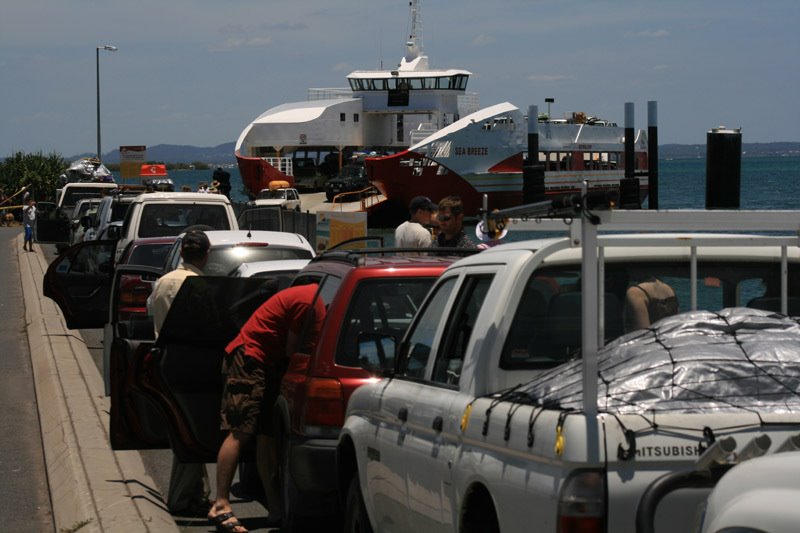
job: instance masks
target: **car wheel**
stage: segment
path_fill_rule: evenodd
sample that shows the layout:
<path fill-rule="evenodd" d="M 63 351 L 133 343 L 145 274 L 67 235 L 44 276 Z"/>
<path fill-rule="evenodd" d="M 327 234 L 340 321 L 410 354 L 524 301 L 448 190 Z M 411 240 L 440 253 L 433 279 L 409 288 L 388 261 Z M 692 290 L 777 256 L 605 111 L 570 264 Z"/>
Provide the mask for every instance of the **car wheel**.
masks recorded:
<path fill-rule="evenodd" d="M 345 504 L 344 533 L 373 533 L 361 491 L 357 472 L 354 472 L 348 488 Z"/>

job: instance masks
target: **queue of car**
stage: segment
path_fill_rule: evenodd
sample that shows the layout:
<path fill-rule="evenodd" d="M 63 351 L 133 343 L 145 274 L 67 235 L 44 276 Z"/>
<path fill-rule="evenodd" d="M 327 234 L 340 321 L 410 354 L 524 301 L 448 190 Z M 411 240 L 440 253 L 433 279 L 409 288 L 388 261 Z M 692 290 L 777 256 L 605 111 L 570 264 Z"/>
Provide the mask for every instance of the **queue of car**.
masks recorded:
<path fill-rule="evenodd" d="M 177 456 L 188 462 L 214 462 L 223 435 L 218 422 L 222 389 L 219 371 L 224 348 L 254 310 L 277 290 L 299 283 L 319 283 L 318 296 L 329 310 L 319 341 L 305 344 L 310 348 L 294 355 L 288 364 L 275 414 L 280 423 L 281 481 L 287 504 L 285 530 L 289 532 L 309 517 L 337 513 L 334 452 L 348 397 L 354 389 L 392 367 L 392 360 L 359 361 L 355 349 L 358 336 L 376 331 L 401 336 L 434 279 L 457 257 L 409 257 L 393 254 L 377 257 L 355 251 L 334 251 L 315 257 L 312 245 L 300 234 L 239 228 L 228 199 L 220 194 L 156 193 L 139 194 L 126 200 L 103 198 L 101 210 L 110 214 L 113 206 L 126 206 L 123 219 L 110 239 L 86 241 L 66 249 L 50 266 L 44 278 L 44 294 L 59 304 L 69 328 L 104 328 L 104 381 L 111 400 L 110 438 L 113 449 L 173 448 Z M 189 227 L 204 229 L 212 245 L 202 277 L 186 279 L 155 342 L 152 320 L 145 304 L 157 278 L 180 265 L 180 241 Z M 183 363 L 190 357 L 194 371 L 188 376 Z"/>

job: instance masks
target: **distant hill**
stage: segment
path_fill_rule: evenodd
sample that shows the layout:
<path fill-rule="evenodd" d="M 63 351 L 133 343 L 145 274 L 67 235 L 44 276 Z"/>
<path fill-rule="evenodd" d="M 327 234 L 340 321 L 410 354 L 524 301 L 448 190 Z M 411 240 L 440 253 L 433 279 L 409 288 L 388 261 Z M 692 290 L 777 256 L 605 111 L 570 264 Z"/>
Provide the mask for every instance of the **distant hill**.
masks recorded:
<path fill-rule="evenodd" d="M 234 153 L 235 143 L 231 142 L 212 147 L 199 147 L 184 145 L 176 145 L 162 144 L 147 147 L 146 155 L 148 162 L 183 163 L 200 162 L 210 164 L 232 164 L 236 163 Z M 114 164 L 119 163 L 120 159 L 119 149 L 105 153 L 102 159 L 104 163 Z M 72 161 L 84 157 L 93 157 L 94 153 L 87 153 L 73 156 L 65 159 Z"/>
<path fill-rule="evenodd" d="M 147 147 L 147 158 L 148 162 L 186 163 L 201 162 L 211 164 L 231 164 L 235 163 L 234 151 L 235 143 L 231 142 L 212 147 L 199 147 L 183 145 L 172 145 L 162 144 Z M 800 155 L 800 142 L 773 142 L 769 143 L 743 143 L 743 157 L 751 157 Z M 706 144 L 665 144 L 659 146 L 659 159 L 706 157 Z M 119 162 L 119 151 L 115 150 L 104 155 L 103 161 L 111 164 Z M 87 153 L 73 156 L 67 159 L 71 161 L 83 157 L 90 157 L 95 154 Z"/>

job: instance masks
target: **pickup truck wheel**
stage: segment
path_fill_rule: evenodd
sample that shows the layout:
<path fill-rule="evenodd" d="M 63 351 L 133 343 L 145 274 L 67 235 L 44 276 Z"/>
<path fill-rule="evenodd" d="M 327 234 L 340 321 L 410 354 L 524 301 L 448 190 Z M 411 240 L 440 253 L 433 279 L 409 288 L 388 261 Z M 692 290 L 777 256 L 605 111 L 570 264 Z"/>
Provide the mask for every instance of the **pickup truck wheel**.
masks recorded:
<path fill-rule="evenodd" d="M 344 533 L 373 533 L 373 531 L 367 513 L 360 488 L 358 474 L 354 473 L 350 481 L 345 502 Z"/>
<path fill-rule="evenodd" d="M 494 506 L 487 492 L 486 493 L 468 503 L 463 515 L 460 533 L 500 533 L 500 530 Z"/>

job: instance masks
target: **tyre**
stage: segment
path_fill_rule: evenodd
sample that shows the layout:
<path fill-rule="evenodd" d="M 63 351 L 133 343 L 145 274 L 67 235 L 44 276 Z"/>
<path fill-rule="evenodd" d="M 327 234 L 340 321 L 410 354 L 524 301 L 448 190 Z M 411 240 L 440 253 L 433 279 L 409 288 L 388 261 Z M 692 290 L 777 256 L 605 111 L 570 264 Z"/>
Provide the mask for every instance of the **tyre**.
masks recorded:
<path fill-rule="evenodd" d="M 357 472 L 354 472 L 349 484 L 345 502 L 344 533 L 373 533 L 361 491 Z"/>
<path fill-rule="evenodd" d="M 462 518 L 461 533 L 500 533 L 500 531 L 495 508 L 489 496 L 488 492 L 484 492 L 481 497 L 471 498 L 467 505 Z"/>

